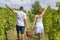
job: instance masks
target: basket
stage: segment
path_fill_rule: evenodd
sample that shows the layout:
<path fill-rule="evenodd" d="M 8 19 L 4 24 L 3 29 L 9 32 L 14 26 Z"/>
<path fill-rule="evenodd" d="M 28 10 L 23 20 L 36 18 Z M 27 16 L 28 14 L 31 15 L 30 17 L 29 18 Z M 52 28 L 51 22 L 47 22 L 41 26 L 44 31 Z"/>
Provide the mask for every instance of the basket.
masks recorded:
<path fill-rule="evenodd" d="M 34 35 L 34 31 L 28 32 L 30 31 L 26 31 L 27 38 L 28 37 L 33 37 Z"/>

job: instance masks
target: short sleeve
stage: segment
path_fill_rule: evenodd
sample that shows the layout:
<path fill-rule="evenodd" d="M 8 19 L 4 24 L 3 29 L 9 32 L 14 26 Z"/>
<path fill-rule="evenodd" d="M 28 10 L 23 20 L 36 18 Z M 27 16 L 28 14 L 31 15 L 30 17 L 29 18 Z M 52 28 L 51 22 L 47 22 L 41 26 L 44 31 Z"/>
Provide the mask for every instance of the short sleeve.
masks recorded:
<path fill-rule="evenodd" d="M 13 10 L 13 12 L 17 14 L 18 12 L 19 11 Z"/>
<path fill-rule="evenodd" d="M 24 15 L 24 19 L 27 19 L 27 17 L 25 13 Z"/>

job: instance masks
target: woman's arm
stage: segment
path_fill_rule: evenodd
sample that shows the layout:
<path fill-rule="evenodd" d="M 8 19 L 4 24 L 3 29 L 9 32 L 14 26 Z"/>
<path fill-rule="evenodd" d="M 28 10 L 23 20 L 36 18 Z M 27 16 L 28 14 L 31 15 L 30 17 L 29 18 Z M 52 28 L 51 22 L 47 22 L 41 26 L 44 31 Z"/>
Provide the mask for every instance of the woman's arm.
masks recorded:
<path fill-rule="evenodd" d="M 31 28 L 33 28 L 36 22 L 36 16 L 38 15 L 36 15 L 33 22 L 33 27 Z"/>
<path fill-rule="evenodd" d="M 49 3 L 47 7 L 46 7 L 42 13 L 42 15 L 43 15 L 50 5 Z"/>
<path fill-rule="evenodd" d="M 11 9 L 6 3 L 5 6 L 11 10 L 13 13 L 13 9 Z"/>

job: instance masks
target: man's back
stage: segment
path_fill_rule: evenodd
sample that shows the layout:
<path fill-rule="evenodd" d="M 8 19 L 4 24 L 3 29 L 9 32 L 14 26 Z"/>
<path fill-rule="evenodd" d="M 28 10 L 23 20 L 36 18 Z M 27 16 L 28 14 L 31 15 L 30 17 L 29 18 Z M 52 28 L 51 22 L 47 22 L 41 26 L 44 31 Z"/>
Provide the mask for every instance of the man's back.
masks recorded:
<path fill-rule="evenodd" d="M 14 9 L 14 14 L 15 12 L 17 16 L 16 20 L 16 24 L 20 26 L 25 26 L 24 21 L 25 18 L 26 20 L 26 14 L 22 11 L 15 11 Z"/>

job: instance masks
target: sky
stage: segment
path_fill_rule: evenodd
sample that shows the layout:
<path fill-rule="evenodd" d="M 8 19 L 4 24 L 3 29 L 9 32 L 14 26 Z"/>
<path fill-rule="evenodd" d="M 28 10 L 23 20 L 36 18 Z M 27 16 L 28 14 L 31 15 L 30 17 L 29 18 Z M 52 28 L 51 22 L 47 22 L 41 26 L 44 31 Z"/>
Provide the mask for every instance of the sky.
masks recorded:
<path fill-rule="evenodd" d="M 18 7 L 23 6 L 25 10 L 30 10 L 32 8 L 31 5 L 34 4 L 34 3 L 36 0 L 0 0 L 0 5 L 1 7 L 5 7 L 5 5 L 6 3 L 9 7 L 14 8 L 20 8 Z M 41 6 L 43 7 L 41 8 L 45 8 L 49 2 L 49 4 L 50 4 L 52 9 L 57 9 L 56 4 L 56 2 L 60 2 L 60 0 L 37 0 L 38 1 L 39 1 Z"/>

